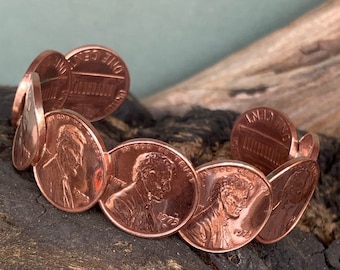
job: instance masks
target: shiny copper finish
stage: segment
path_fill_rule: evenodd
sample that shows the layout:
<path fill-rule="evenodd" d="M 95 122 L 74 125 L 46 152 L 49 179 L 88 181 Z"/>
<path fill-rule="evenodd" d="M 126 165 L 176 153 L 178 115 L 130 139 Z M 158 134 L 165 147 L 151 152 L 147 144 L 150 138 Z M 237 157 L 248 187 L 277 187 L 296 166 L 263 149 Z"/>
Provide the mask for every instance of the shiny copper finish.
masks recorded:
<path fill-rule="evenodd" d="M 107 48 L 95 45 L 97 46 L 84 46 L 73 50 L 65 56 L 71 66 L 72 74 L 72 86 L 68 97 L 63 108 L 71 109 L 81 114 L 91 121 L 99 120 L 110 114 L 119 107 L 128 93 L 130 80 L 128 70 L 124 62 L 117 53 Z"/>
<path fill-rule="evenodd" d="M 231 251 L 237 249 L 250 242 L 264 226 L 270 215 L 272 208 L 272 196 L 271 187 L 263 173 L 251 165 L 237 161 L 220 161 L 206 164 L 197 168 L 198 177 L 200 183 L 201 193 L 198 206 L 193 217 L 179 232 L 183 239 L 193 246 L 197 248 L 205 251 L 218 253 Z"/>
<path fill-rule="evenodd" d="M 71 83 L 71 71 L 68 63 L 65 58 L 61 53 L 52 50 L 48 50 L 43 52 L 36 57 L 28 68 L 21 83 L 19 83 L 14 100 L 12 108 L 12 124 L 15 128 L 22 111 L 25 92 L 25 77 L 27 77 L 29 73 L 34 72 L 38 73 L 40 78 L 43 106 L 45 112 L 57 109 L 61 109 L 68 95 Z"/>
<path fill-rule="evenodd" d="M 287 116 L 280 112 L 268 107 L 259 107 L 247 111 L 239 116 L 235 123 L 232 131 L 230 140 L 231 146 L 231 151 L 233 159 L 240 160 L 249 163 L 258 168 L 265 174 L 267 174 L 288 160 L 296 155 L 298 147 L 298 139 L 296 130 L 293 124 Z"/>
<path fill-rule="evenodd" d="M 297 157 L 297 158 L 290 160 L 278 168 L 267 176 L 272 186 L 273 192 L 273 210 L 271 215 L 265 226 L 258 235 L 256 239 L 261 242 L 267 244 L 277 242 L 287 235 L 295 226 L 301 217 L 309 202 L 315 189 L 319 175 L 319 168 L 316 161 L 305 157 Z"/>
<path fill-rule="evenodd" d="M 70 67 L 63 54 L 55 51 L 51 51 L 40 63 L 35 70 L 40 76 L 42 93 L 43 101 L 44 111 L 47 112 L 54 110 L 61 109 L 68 96 L 70 90 L 71 84 L 71 71 Z"/>
<path fill-rule="evenodd" d="M 22 115 L 19 119 L 19 125 L 17 129 L 13 140 L 12 159 L 14 167 L 19 170 L 25 170 L 31 165 L 35 164 L 40 158 L 42 150 L 44 145 L 46 128 L 45 127 L 44 115 L 39 76 L 37 73 L 31 73 L 26 75 L 21 86 L 25 85 L 25 105 L 22 111 Z"/>
<path fill-rule="evenodd" d="M 84 118 L 80 115 L 72 111 L 66 110 L 56 110 L 46 114 L 46 142 L 45 151 L 42 157 L 39 161 L 33 168 L 36 181 L 42 193 L 49 202 L 59 209 L 69 212 L 80 212 L 88 209 L 94 205 L 102 194 L 106 185 L 106 176 L 108 172 L 107 157 L 104 152 L 105 151 L 104 144 L 93 126 Z"/>
<path fill-rule="evenodd" d="M 20 82 L 17 88 L 15 96 L 12 107 L 11 123 L 14 128 L 18 128 L 20 118 L 22 114 L 25 102 L 25 95 L 28 90 L 30 86 L 30 73 L 26 73 Z"/>
<path fill-rule="evenodd" d="M 99 202 L 101 207 L 108 218 L 117 226 L 128 233 L 142 237 L 146 237 L 151 238 L 165 236 L 174 233 L 186 223 L 192 215 L 197 205 L 198 199 L 198 190 L 196 173 L 194 169 L 184 156 L 175 150 L 169 145 L 160 141 L 149 139 L 139 139 L 125 142 L 110 151 L 113 171 L 106 190 Z"/>
<path fill-rule="evenodd" d="M 306 133 L 299 141 L 299 148 L 298 155 L 308 157 L 314 160 L 317 160 L 319 154 L 320 148 L 320 141 L 318 135 L 317 135 L 314 133 Z"/>

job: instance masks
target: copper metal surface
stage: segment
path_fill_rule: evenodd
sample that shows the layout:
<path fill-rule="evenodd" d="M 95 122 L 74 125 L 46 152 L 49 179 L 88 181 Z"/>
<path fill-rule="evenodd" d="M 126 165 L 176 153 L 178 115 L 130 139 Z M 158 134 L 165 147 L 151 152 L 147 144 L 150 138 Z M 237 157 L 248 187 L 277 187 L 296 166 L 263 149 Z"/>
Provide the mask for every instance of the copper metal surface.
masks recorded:
<path fill-rule="evenodd" d="M 320 172 L 317 162 L 320 146 L 319 136 L 309 132 L 298 141 L 296 129 L 288 117 L 280 112 L 268 107 L 259 107 L 246 111 L 236 120 L 230 137 L 231 153 L 235 160 L 221 160 L 204 164 L 195 170 L 187 159 L 170 145 L 158 140 L 142 138 L 126 141 L 107 152 L 100 136 L 90 122 L 102 119 L 118 108 L 127 96 L 129 88 L 129 73 L 124 61 L 113 51 L 103 46 L 89 45 L 74 49 L 65 56 L 55 51 L 45 51 L 36 57 L 27 70 L 17 89 L 13 104 L 11 121 L 16 130 L 13 141 L 12 156 L 14 168 L 22 171 L 32 165 L 36 181 L 44 197 L 56 207 L 67 212 L 82 212 L 92 207 L 98 201 L 104 213 L 116 226 L 133 235 L 150 238 L 167 236 L 178 231 L 183 239 L 196 248 L 213 253 L 228 252 L 239 248 L 256 238 L 261 243 L 273 243 L 280 240 L 292 230 L 304 212 L 314 192 Z"/>
<path fill-rule="evenodd" d="M 108 170 L 107 154 L 104 153 L 105 149 L 104 144 L 93 126 L 84 118 L 80 115 L 72 111 L 66 110 L 58 110 L 50 112 L 45 115 L 46 121 L 46 142 L 45 151 L 42 157 L 39 161 L 33 168 L 36 181 L 42 193 L 49 202 L 59 209 L 70 212 L 80 212 L 88 209 L 94 205 L 102 194 L 106 185 L 106 177 Z"/>
<path fill-rule="evenodd" d="M 280 112 L 268 107 L 257 107 L 249 110 L 240 115 L 238 119 L 235 122 L 231 135 L 230 141 L 231 147 L 231 151 L 233 159 L 247 162 L 260 169 L 265 174 L 267 174 L 291 158 L 295 157 L 298 149 L 298 141 L 297 132 L 293 124 L 287 116 Z"/>
<path fill-rule="evenodd" d="M 288 234 L 292 230 L 299 220 L 307 206 L 315 189 L 319 175 L 319 167 L 316 161 L 302 156 L 286 162 L 267 176 L 272 186 L 273 194 L 273 210 L 271 215 L 265 226 L 258 235 L 256 239 L 261 242 L 268 244 L 276 242 L 280 240 Z"/>
<path fill-rule="evenodd" d="M 197 248 L 205 251 L 218 253 L 231 251 L 239 248 L 251 241 L 258 233 L 262 229 L 269 217 L 272 209 L 272 196 L 271 187 L 263 173 L 251 165 L 241 162 L 240 161 L 223 161 L 213 162 L 200 166 L 197 170 L 201 191 L 199 204 L 193 216 L 186 225 L 179 232 L 183 239 L 193 246 Z"/>
<path fill-rule="evenodd" d="M 63 55 L 57 51 L 47 50 L 39 54 L 33 61 L 26 71 L 23 79 L 17 89 L 12 108 L 12 116 L 11 120 L 14 127 L 16 127 L 19 118 L 22 112 L 25 92 L 25 78 L 29 73 L 34 72 L 38 73 L 40 78 L 43 106 L 45 113 L 52 110 L 61 109 L 68 95 L 71 81 L 71 71 L 68 63 Z"/>
<path fill-rule="evenodd" d="M 198 191 L 196 172 L 188 160 L 169 145 L 160 141 L 149 139 L 139 139 L 125 142 L 113 149 L 109 152 L 112 162 L 113 174 L 108 182 L 108 186 L 99 202 L 101 207 L 108 218 L 117 226 L 128 233 L 142 237 L 146 237 L 151 238 L 165 236 L 174 233 L 186 223 L 192 215 L 197 204 L 198 200 Z"/>
<path fill-rule="evenodd" d="M 314 160 L 317 160 L 319 154 L 320 148 L 320 140 L 317 134 L 311 132 L 306 134 L 299 140 L 299 148 L 298 155 L 308 157 Z"/>
<path fill-rule="evenodd" d="M 65 56 L 69 63 L 72 71 L 72 86 L 68 97 L 63 108 L 71 109 L 78 112 L 91 121 L 99 120 L 110 114 L 118 108 L 128 94 L 130 81 L 127 66 L 117 53 L 107 48 L 96 45 L 91 46 L 85 46 L 74 49 Z"/>
<path fill-rule="evenodd" d="M 42 93 L 43 101 L 43 105 L 45 113 L 54 110 L 61 109 L 68 96 L 70 90 L 71 84 L 71 71 L 70 67 L 63 54 L 55 51 L 52 51 L 38 65 L 35 70 L 40 76 Z"/>
<path fill-rule="evenodd" d="M 22 114 L 25 102 L 25 95 L 27 91 L 27 90 L 30 86 L 30 73 L 26 73 L 18 85 L 14 99 L 12 107 L 11 122 L 12 126 L 16 129 L 19 125 L 19 121 Z"/>
<path fill-rule="evenodd" d="M 19 119 L 19 124 L 14 136 L 12 151 L 12 159 L 14 167 L 19 170 L 26 170 L 30 165 L 34 165 L 40 158 L 45 140 L 45 133 L 46 129 L 45 124 L 43 107 L 39 76 L 37 73 L 30 73 L 25 76 L 25 87 L 27 87 L 25 97 L 24 107 L 22 111 L 22 115 Z"/>

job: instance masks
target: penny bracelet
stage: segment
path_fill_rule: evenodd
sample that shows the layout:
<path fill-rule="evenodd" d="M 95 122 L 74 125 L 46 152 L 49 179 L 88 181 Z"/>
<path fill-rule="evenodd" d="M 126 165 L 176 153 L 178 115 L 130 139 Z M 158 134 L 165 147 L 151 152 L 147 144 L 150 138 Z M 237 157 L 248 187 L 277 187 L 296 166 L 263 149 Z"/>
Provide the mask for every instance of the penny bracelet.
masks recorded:
<path fill-rule="evenodd" d="M 98 203 L 106 216 L 119 228 L 128 233 L 141 237 L 149 238 L 164 237 L 177 232 L 188 244 L 203 251 L 219 253 L 238 249 L 254 239 L 265 244 L 275 243 L 287 235 L 295 226 L 303 214 L 314 192 L 320 173 L 317 161 L 320 145 L 318 135 L 309 132 L 299 139 L 294 125 L 286 115 L 269 107 L 253 108 L 241 114 L 235 122 L 230 139 L 232 159 L 215 160 L 195 168 L 187 158 L 168 143 L 148 138 L 137 138 L 122 142 L 107 152 L 102 138 L 91 123 L 109 115 L 121 105 L 128 92 L 129 84 L 129 75 L 126 65 L 116 52 L 102 46 L 95 45 L 79 47 L 64 55 L 55 51 L 46 51 L 37 56 L 28 69 L 18 87 L 13 103 L 11 123 L 16 130 L 13 141 L 12 156 L 13 165 L 18 170 L 25 170 L 33 166 L 34 177 L 43 196 L 58 209 L 69 212 L 81 212 L 89 209 Z"/>

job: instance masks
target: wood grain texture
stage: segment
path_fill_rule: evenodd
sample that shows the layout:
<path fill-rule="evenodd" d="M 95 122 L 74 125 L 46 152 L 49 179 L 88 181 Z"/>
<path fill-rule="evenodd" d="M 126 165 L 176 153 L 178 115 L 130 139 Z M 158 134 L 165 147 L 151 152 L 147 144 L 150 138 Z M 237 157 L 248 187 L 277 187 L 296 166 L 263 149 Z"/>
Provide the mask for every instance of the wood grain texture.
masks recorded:
<path fill-rule="evenodd" d="M 35 183 L 31 169 L 20 173 L 14 169 L 11 162 L 11 148 L 14 132 L 9 121 L 15 88 L 0 87 L 0 166 L 0 269 L 52 269 L 56 268 L 79 269 L 249 269 L 340 269 L 340 220 L 339 215 L 340 203 L 339 182 L 340 162 L 340 128 L 338 76 L 340 72 L 340 1 L 328 1 L 319 8 L 300 19 L 188 80 L 143 101 L 146 107 L 140 105 L 131 95 L 114 114 L 95 124 L 108 149 L 125 140 L 138 137 L 149 137 L 166 141 L 186 155 L 196 166 L 209 161 L 228 157 L 230 132 L 238 113 L 253 106 L 268 105 L 287 113 L 300 129 L 315 131 L 333 136 L 320 135 L 321 147 L 318 162 L 322 171 L 317 189 L 307 210 L 297 227 L 286 237 L 274 245 L 264 245 L 253 241 L 241 249 L 223 254 L 214 254 L 200 251 L 190 247 L 176 235 L 154 240 L 139 238 L 126 234 L 111 224 L 97 206 L 81 214 L 72 214 L 59 211 L 44 199 Z M 199 105 L 210 109 L 190 109 Z M 163 118 L 159 117 L 169 112 L 172 114 Z M 156 118 L 149 114 L 149 109 Z"/>
<path fill-rule="evenodd" d="M 340 136 L 340 15 L 340 0 L 329 1 L 283 28 L 275 32 L 227 58 L 189 79 L 181 83 L 142 100 L 143 104 L 152 112 L 155 117 L 160 117 L 166 113 L 177 114 L 183 114 L 192 107 L 199 106 L 211 109 L 226 109 L 241 112 L 256 106 L 271 106 L 287 114 L 300 129 L 322 133 L 334 136 Z"/>

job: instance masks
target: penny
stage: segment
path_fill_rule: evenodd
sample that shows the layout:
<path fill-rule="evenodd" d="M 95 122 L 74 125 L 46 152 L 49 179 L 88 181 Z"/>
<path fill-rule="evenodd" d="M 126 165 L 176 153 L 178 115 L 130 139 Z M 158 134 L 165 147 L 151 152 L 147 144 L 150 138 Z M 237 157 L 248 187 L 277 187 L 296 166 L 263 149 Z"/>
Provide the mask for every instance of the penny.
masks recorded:
<path fill-rule="evenodd" d="M 265 175 L 271 172 L 271 171 L 296 155 L 298 148 L 298 139 L 297 132 L 293 124 L 288 117 L 284 114 L 271 108 L 265 107 L 257 107 L 249 110 L 240 115 L 238 119 L 235 122 L 231 135 L 230 141 L 231 147 L 231 151 L 233 159 L 240 160 L 249 163 L 263 171 Z"/>
<path fill-rule="evenodd" d="M 99 201 L 100 206 L 105 214 L 116 226 L 129 233 L 137 236 L 151 238 L 166 236 L 175 232 L 179 229 L 189 220 L 193 213 L 198 201 L 198 193 L 197 176 L 195 171 L 191 164 L 184 156 L 167 144 L 158 140 L 148 139 L 133 139 L 120 144 L 109 152 L 111 159 L 113 172 L 108 181 L 108 185 L 103 195 Z"/>
<path fill-rule="evenodd" d="M 66 54 L 66 58 L 70 65 L 72 73 L 72 86 L 68 97 L 64 105 L 65 108 L 74 110 L 81 114 L 91 121 L 99 120 L 107 116 L 117 109 L 124 100 L 128 93 L 130 81 L 127 66 L 117 53 L 107 48 L 96 45 L 91 46 L 85 46 L 77 48 Z"/>
<path fill-rule="evenodd" d="M 314 160 L 317 160 L 319 154 L 320 148 L 320 141 L 318 135 L 314 133 L 311 132 L 306 134 L 299 140 L 299 148 L 298 155 L 308 157 Z"/>
<path fill-rule="evenodd" d="M 12 126 L 16 127 L 21 114 L 24 100 L 24 96 L 26 92 L 26 80 L 27 74 L 34 72 L 38 73 L 40 78 L 43 106 L 45 113 L 57 109 L 61 109 L 68 95 L 71 81 L 71 71 L 68 63 L 63 55 L 57 51 L 47 50 L 39 54 L 33 61 L 26 71 L 24 76 L 17 89 L 12 108 L 12 116 L 11 118 Z"/>
<path fill-rule="evenodd" d="M 23 111 L 25 101 L 25 97 L 27 90 L 30 86 L 30 77 L 29 79 L 30 74 L 28 73 L 24 75 L 24 76 L 18 85 L 13 103 L 12 108 L 11 123 L 14 128 L 17 128 L 19 125 L 19 121 Z"/>
<path fill-rule="evenodd" d="M 263 173 L 259 170 L 249 164 L 239 161 L 226 160 L 224 161 L 216 161 L 205 164 L 197 168 L 197 172 L 201 190 L 199 203 L 192 218 L 188 222 L 179 232 L 182 238 L 191 245 L 204 251 L 218 253 L 231 251 L 240 248 L 255 238 L 258 233 L 262 229 L 269 217 L 272 209 L 272 196 L 271 187 Z"/>
<path fill-rule="evenodd" d="M 42 193 L 46 199 L 56 207 L 67 212 L 82 212 L 92 207 L 98 200 L 105 188 L 107 179 L 106 178 L 109 168 L 105 146 L 97 132 L 88 120 L 77 113 L 69 110 L 56 110 L 45 114 L 46 124 L 46 141 L 45 150 L 40 160 L 33 168 L 35 179 Z"/>
<path fill-rule="evenodd" d="M 12 151 L 12 159 L 14 167 L 19 170 L 26 170 L 30 165 L 34 165 L 40 158 L 44 146 L 46 129 L 45 124 L 43 107 L 39 76 L 37 73 L 30 73 L 25 76 L 25 86 L 26 90 L 24 106 L 22 111 L 22 115 L 19 119 L 19 124 L 14 136 Z"/>
<path fill-rule="evenodd" d="M 256 238 L 259 242 L 267 244 L 274 243 L 280 240 L 288 234 L 295 226 L 301 217 L 309 202 L 315 189 L 319 175 L 319 168 L 316 161 L 302 156 L 288 161 L 279 167 L 267 176 L 270 183 L 271 183 L 273 192 L 273 210 L 268 221 Z"/>

